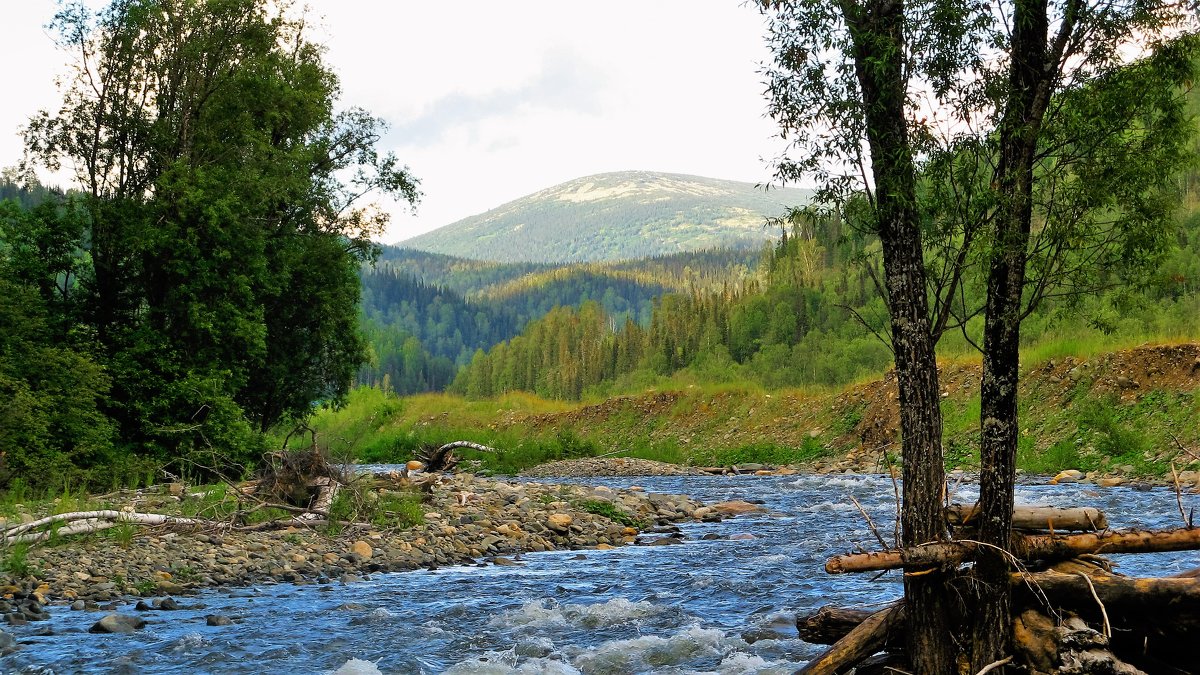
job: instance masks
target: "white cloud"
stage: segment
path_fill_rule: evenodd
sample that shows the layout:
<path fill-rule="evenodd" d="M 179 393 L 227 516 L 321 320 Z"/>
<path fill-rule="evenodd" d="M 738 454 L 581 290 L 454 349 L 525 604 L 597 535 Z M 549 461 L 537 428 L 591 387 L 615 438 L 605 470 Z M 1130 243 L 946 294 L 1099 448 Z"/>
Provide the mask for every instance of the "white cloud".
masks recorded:
<path fill-rule="evenodd" d="M 318 38 L 329 46 L 328 58 L 343 80 L 343 104 L 361 106 L 390 121 L 393 131 L 383 140 L 421 180 L 425 197 L 415 217 L 396 207 L 388 241 L 406 238 L 557 183 L 584 175 L 624 169 L 661 170 L 751 181 L 767 181 L 771 171 L 760 158 L 773 156 L 781 148 L 772 123 L 766 119 L 758 63 L 766 59 L 763 24 L 755 9 L 736 0 L 619 0 L 576 2 L 462 0 L 458 2 L 310 0 L 308 4 L 319 17 Z M 53 13 L 53 0 L 31 0 L 8 7 L 0 31 L 0 60 L 19 67 L 6 69 L 10 95 L 0 107 L 0 167 L 20 160 L 20 141 L 10 132 L 36 110 L 55 104 L 52 80 L 64 60 L 42 28 Z"/>

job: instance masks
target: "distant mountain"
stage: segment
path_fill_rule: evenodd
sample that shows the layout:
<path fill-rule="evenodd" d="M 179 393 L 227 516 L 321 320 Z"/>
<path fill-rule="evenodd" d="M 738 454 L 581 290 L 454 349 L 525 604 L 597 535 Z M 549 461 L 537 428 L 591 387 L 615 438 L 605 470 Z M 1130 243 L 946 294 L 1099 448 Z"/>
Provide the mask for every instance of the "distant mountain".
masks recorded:
<path fill-rule="evenodd" d="M 778 232 L 764 227 L 765 217 L 782 215 L 787 207 L 808 203 L 812 191 L 790 188 L 765 190 L 748 183 L 666 173 L 634 171 L 594 175 L 561 184 L 402 242 L 404 247 L 474 259 L 507 262 L 559 263 L 632 259 L 719 247 L 760 246 L 763 241 L 778 236 Z"/>

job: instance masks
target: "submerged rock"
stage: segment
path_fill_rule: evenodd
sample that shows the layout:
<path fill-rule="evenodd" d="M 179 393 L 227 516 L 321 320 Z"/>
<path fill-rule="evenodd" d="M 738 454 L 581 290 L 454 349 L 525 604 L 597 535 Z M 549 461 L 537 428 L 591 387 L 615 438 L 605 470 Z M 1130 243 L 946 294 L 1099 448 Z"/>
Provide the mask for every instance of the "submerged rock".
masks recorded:
<path fill-rule="evenodd" d="M 146 621 L 139 617 L 119 614 L 114 613 L 107 615 L 94 624 L 88 631 L 92 633 L 129 633 L 142 628 L 146 625 Z"/>
<path fill-rule="evenodd" d="M 11 635 L 0 630 L 0 656 L 5 656 L 14 652 L 20 648 L 15 638 Z"/>

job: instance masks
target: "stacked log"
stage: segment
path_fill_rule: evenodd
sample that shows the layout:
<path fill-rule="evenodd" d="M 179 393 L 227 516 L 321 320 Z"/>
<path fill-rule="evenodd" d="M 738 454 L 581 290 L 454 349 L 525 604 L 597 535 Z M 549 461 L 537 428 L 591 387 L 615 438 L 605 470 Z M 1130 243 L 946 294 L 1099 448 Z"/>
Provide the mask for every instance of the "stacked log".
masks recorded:
<path fill-rule="evenodd" d="M 1014 513 L 1011 552 L 1015 570 L 1010 578 L 1014 611 L 1014 661 L 1032 672 L 1114 673 L 1193 672 L 1191 644 L 1200 633 L 1200 568 L 1164 578 L 1134 579 L 1113 573 L 1110 565 L 1097 554 L 1200 550 L 1200 528 L 1189 527 L 1160 531 L 1109 531 L 1106 515 L 1093 508 L 1018 507 Z M 825 607 L 812 615 L 796 619 L 802 640 L 832 646 L 800 672 L 804 673 L 841 673 L 864 663 L 881 649 L 898 656 L 905 629 L 902 602 L 874 611 Z M 826 562 L 826 571 L 835 574 L 900 569 L 910 574 L 938 570 L 947 573 L 948 584 L 970 581 L 970 568 L 964 568 L 986 545 L 971 538 L 977 505 L 950 505 L 945 515 L 956 537 L 915 547 L 834 556 Z"/>

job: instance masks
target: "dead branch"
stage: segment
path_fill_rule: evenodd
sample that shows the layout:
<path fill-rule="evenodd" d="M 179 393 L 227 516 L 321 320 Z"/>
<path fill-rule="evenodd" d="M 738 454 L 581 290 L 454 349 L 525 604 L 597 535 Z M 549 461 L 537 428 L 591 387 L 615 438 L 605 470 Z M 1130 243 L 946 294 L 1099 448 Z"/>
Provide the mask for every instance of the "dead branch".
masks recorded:
<path fill-rule="evenodd" d="M 894 605 L 874 613 L 851 630 L 841 639 L 818 657 L 809 662 L 798 674 L 802 675 L 835 675 L 847 670 L 882 649 L 898 626 L 903 623 L 904 611 L 903 605 Z"/>
<path fill-rule="evenodd" d="M 496 449 L 488 446 L 468 441 L 453 441 L 430 451 L 423 452 L 418 458 L 429 471 L 450 471 L 457 465 L 457 461 L 454 457 L 452 451 L 456 449 L 470 449 L 482 452 L 498 453 Z"/>
<path fill-rule="evenodd" d="M 1014 529 L 1025 530 L 1071 530 L 1096 531 L 1105 529 L 1108 525 L 1106 515 L 1098 509 L 1089 507 L 1077 508 L 1066 508 L 1018 505 L 1014 507 L 1012 523 Z M 951 504 L 946 510 L 948 520 L 954 525 L 971 525 L 980 512 L 979 505 Z"/>
<path fill-rule="evenodd" d="M 1200 528 L 1183 528 L 1164 531 L 1132 531 L 1076 534 L 1070 535 L 1024 534 L 1014 533 L 1012 551 L 1017 558 L 1024 560 L 1043 560 L 1066 559 L 1084 554 L 1103 553 L 1131 553 L 1164 552 L 1200 549 Z M 906 549 L 843 555 L 830 558 L 826 564 L 826 572 L 832 573 L 880 571 L 905 567 L 927 567 L 958 564 L 974 554 L 977 545 L 968 541 L 931 542 Z"/>

